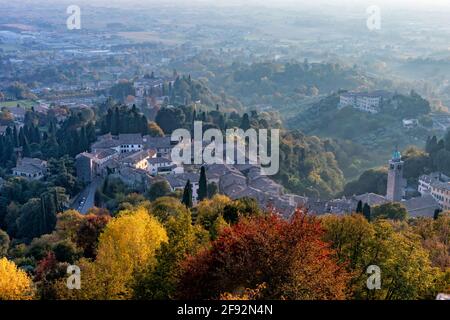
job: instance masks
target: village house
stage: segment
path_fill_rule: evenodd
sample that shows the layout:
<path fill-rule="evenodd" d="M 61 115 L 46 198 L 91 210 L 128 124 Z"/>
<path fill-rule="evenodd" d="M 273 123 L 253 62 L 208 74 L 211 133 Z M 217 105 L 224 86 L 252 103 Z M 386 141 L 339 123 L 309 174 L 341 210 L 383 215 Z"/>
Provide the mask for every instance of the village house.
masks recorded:
<path fill-rule="evenodd" d="M 38 180 L 42 178 L 46 175 L 47 171 L 47 162 L 43 160 L 36 158 L 30 158 L 24 157 L 26 158 L 21 158 L 17 161 L 17 165 L 12 170 L 14 176 L 23 177 L 32 180 Z"/>
<path fill-rule="evenodd" d="M 239 195 L 247 186 L 247 180 L 244 175 L 240 173 L 231 172 L 222 176 L 219 181 L 219 191 L 224 194 L 232 198 Z"/>
<path fill-rule="evenodd" d="M 128 166 L 137 169 L 146 170 L 150 169 L 148 167 L 149 160 L 156 159 L 156 151 L 152 149 L 148 149 L 150 150 L 143 150 L 135 152 L 129 155 L 128 155 L 120 161 L 122 165 Z"/>
<path fill-rule="evenodd" d="M 418 191 L 423 197 L 427 196 L 431 196 L 435 201 L 437 201 L 441 209 L 446 210 L 450 210 L 450 177 L 438 172 L 437 172 L 426 175 L 419 176 Z"/>
<path fill-rule="evenodd" d="M 146 148 L 150 148 L 155 149 L 157 153 L 157 157 L 163 157 L 167 158 L 171 157 L 171 152 L 174 146 L 177 145 L 178 141 L 172 141 L 170 136 L 158 137 L 156 137 L 144 136 L 144 143 Z"/>
<path fill-rule="evenodd" d="M 419 123 L 418 119 L 403 119 L 402 122 L 404 128 L 407 129 L 411 129 L 416 127 L 420 124 Z"/>
<path fill-rule="evenodd" d="M 238 170 L 232 166 L 227 164 L 210 164 L 205 166 L 207 179 L 210 183 L 215 182 L 218 186 L 221 177 L 227 175 L 225 174 L 233 173 L 240 174 L 239 170 Z"/>
<path fill-rule="evenodd" d="M 105 149 L 103 150 L 97 150 L 92 153 L 84 152 L 77 155 L 75 163 L 77 173 L 77 177 L 84 182 L 90 182 L 97 176 L 101 176 L 107 174 L 107 164 L 112 160 L 118 158 L 119 154 L 117 150 L 113 149 Z"/>
<path fill-rule="evenodd" d="M 99 137 L 96 142 L 91 145 L 91 152 L 84 152 L 77 155 L 76 162 L 77 174 L 82 181 L 89 182 L 96 176 L 105 176 L 109 174 L 120 172 L 121 168 L 127 167 L 142 171 L 143 176 L 147 173 L 152 175 L 165 174 L 178 174 L 184 172 L 184 168 L 173 163 L 170 158 L 172 148 L 177 144 L 173 142 L 170 137 L 157 137 L 143 136 L 139 134 L 120 134 L 116 136 L 110 134 L 106 134 Z"/>
<path fill-rule="evenodd" d="M 450 210 L 450 182 L 442 182 L 438 181 L 440 182 L 432 182 L 431 187 L 431 195 L 439 204 L 442 210 Z"/>
<path fill-rule="evenodd" d="M 98 141 L 92 144 L 91 148 L 93 152 L 95 152 L 101 149 L 114 149 L 121 153 L 126 153 L 140 151 L 143 149 L 144 143 L 144 139 L 141 134 L 120 134 L 117 136 L 113 136 L 109 134 L 98 137 Z"/>
<path fill-rule="evenodd" d="M 184 169 L 183 166 L 179 166 L 171 161 L 171 160 L 167 158 L 160 157 L 158 158 L 153 158 L 148 160 L 148 170 L 150 174 L 154 176 L 158 175 L 173 174 L 179 174 L 184 173 Z"/>
<path fill-rule="evenodd" d="M 111 175 L 111 177 L 120 179 L 124 183 L 129 187 L 135 190 L 140 192 L 144 192 L 154 183 L 155 179 L 145 170 L 133 168 L 133 167 L 124 166 L 116 169 Z"/>

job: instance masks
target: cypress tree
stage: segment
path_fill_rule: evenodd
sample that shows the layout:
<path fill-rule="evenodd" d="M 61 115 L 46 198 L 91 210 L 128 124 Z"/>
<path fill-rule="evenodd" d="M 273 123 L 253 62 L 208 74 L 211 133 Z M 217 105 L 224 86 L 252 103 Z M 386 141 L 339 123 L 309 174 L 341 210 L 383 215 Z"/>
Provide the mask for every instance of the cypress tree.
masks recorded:
<path fill-rule="evenodd" d="M 115 107 L 114 112 L 111 124 L 111 134 L 114 135 L 118 135 L 120 132 L 120 115 L 119 108 Z"/>
<path fill-rule="evenodd" d="M 14 147 L 19 147 L 20 143 L 19 140 L 18 131 L 17 133 L 17 128 L 15 125 L 13 128 L 13 141 Z"/>
<path fill-rule="evenodd" d="M 80 151 L 87 151 L 89 148 L 89 144 L 86 132 L 86 127 L 84 126 L 82 126 L 80 130 L 79 142 L 80 146 L 79 145 Z"/>
<path fill-rule="evenodd" d="M 22 148 L 23 146 L 23 156 L 26 157 L 31 157 L 31 151 L 26 136 L 24 136 L 23 139 Z"/>
<path fill-rule="evenodd" d="M 365 218 L 370 222 L 371 220 L 371 208 L 366 202 L 363 207 L 362 212 Z"/>
<path fill-rule="evenodd" d="M 245 131 L 249 129 L 251 127 L 249 117 L 247 113 L 244 113 L 243 117 L 242 118 L 241 126 L 239 127 Z"/>
<path fill-rule="evenodd" d="M 361 200 L 359 200 L 357 205 L 356 212 L 357 213 L 362 213 L 363 211 L 363 205 Z"/>
<path fill-rule="evenodd" d="M 436 220 L 440 217 L 439 216 L 442 211 L 441 209 L 436 209 L 434 212 L 434 214 L 433 219 Z"/>
<path fill-rule="evenodd" d="M 19 129 L 18 140 L 19 142 L 19 146 L 23 146 L 25 142 L 25 136 L 24 127 L 22 127 Z"/>
<path fill-rule="evenodd" d="M 38 127 L 36 126 L 34 126 L 33 131 L 33 135 L 32 133 L 33 138 L 32 142 L 34 142 L 40 144 L 41 142 L 41 135 Z"/>
<path fill-rule="evenodd" d="M 206 171 L 204 166 L 201 167 L 199 183 L 198 196 L 198 200 L 201 201 L 208 197 L 208 188 L 206 175 Z"/>
<path fill-rule="evenodd" d="M 187 208 L 191 208 L 193 206 L 192 199 L 192 193 L 193 193 L 192 189 L 192 185 L 190 182 L 190 180 L 188 180 L 185 186 L 183 194 L 182 202 Z"/>

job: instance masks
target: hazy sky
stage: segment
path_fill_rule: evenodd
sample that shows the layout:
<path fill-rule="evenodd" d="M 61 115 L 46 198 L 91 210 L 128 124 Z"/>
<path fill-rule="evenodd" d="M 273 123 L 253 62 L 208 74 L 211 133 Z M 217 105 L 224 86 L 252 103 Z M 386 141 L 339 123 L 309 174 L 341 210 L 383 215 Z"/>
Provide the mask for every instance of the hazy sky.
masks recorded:
<path fill-rule="evenodd" d="M 336 5 L 340 4 L 349 5 L 371 5 L 378 4 L 404 6 L 428 6 L 443 5 L 450 6 L 450 0 L 197 0 L 195 1 L 211 4 L 215 4 L 228 5 L 232 4 L 236 5 L 243 4 L 257 4 L 275 6 L 302 6 L 315 4 L 318 5 Z M 127 0 L 119 0 L 117 1 L 127 2 Z M 172 0 L 167 0 L 164 2 L 169 2 Z M 141 0 L 141 2 L 145 2 L 145 0 Z M 150 2 L 155 0 L 147 0 Z M 186 3 L 186 0 L 181 2 Z M 160 3 L 162 1 L 156 1 Z"/>
<path fill-rule="evenodd" d="M 425 13 L 429 13 L 450 14 L 450 0 L 20 0 L 21 3 L 32 9 L 41 3 L 63 5 L 91 5 L 105 7 L 117 7 L 133 9 L 142 8 L 149 6 L 158 6 L 156 7 L 179 5 L 180 7 L 219 6 L 231 6 L 235 7 L 242 6 L 251 7 L 255 6 L 264 7 L 287 8 L 296 12 L 306 11 L 324 13 L 335 15 L 342 13 L 351 14 L 365 12 L 366 8 L 373 5 L 379 6 L 382 12 L 391 14 L 397 16 L 407 12 L 416 14 Z M 9 4 L 11 0 L 0 0 L 0 4 L 5 3 Z"/>
<path fill-rule="evenodd" d="M 186 0 L 102 0 L 71 0 L 72 4 L 82 3 L 86 3 L 106 5 L 115 5 L 120 4 L 125 5 L 133 3 L 136 4 L 172 4 L 177 3 L 185 5 L 195 4 L 218 5 L 234 5 L 259 5 L 279 7 L 294 6 L 299 8 L 303 7 L 318 6 L 335 6 L 339 5 L 350 6 L 367 6 L 372 5 L 393 6 L 401 8 L 426 7 L 430 8 L 437 7 L 450 7 L 450 0 Z M 34 4 L 41 2 L 55 2 L 55 0 L 32 0 Z M 60 0 L 56 2 L 67 2 L 64 0 Z M 4 0 L 0 0 L 0 3 L 5 1 Z"/>

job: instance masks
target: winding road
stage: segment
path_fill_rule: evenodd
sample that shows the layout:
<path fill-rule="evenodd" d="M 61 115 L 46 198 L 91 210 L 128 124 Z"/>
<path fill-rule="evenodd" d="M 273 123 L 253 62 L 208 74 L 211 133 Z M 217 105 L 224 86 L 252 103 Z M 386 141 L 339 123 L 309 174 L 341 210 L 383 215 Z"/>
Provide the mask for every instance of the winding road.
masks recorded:
<path fill-rule="evenodd" d="M 93 206 L 94 208 L 94 203 L 95 193 L 97 189 L 101 184 L 103 180 L 101 177 L 96 177 L 89 185 L 76 196 L 70 208 L 76 210 L 82 214 L 86 214 Z"/>

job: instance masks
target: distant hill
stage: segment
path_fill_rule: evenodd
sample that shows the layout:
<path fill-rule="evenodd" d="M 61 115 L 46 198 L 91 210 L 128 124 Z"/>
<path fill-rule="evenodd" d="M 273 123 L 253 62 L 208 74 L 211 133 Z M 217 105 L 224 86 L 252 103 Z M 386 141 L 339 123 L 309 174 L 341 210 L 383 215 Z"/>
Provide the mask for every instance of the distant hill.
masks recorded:
<path fill-rule="evenodd" d="M 433 134 L 430 123 L 429 115 L 430 111 L 429 103 L 417 94 L 413 92 L 409 95 L 396 94 L 390 102 L 382 106 L 382 111 L 376 115 L 357 110 L 349 106 L 341 109 L 337 108 L 339 100 L 339 94 L 332 94 L 321 100 L 296 116 L 286 120 L 285 124 L 290 129 L 298 129 L 308 134 L 335 139 L 339 141 L 347 141 L 365 150 L 362 154 L 366 154 L 365 159 L 361 161 L 356 161 L 356 167 L 346 173 L 346 178 L 353 177 L 356 171 L 376 165 L 380 165 L 384 163 L 394 147 L 404 148 L 410 145 L 424 146 L 428 136 Z M 417 127 L 408 129 L 403 127 L 402 118 L 416 118 L 420 121 Z M 366 161 L 368 154 L 370 161 Z"/>
<path fill-rule="evenodd" d="M 334 63 L 310 63 L 306 60 L 302 62 L 284 62 L 268 61 L 249 64 L 243 63 L 224 63 L 215 56 L 194 56 L 188 61 L 172 65 L 178 70 L 188 69 L 183 72 L 190 72 L 197 78 L 201 77 L 207 79 L 210 87 L 216 92 L 223 92 L 238 99 L 246 106 L 251 107 L 262 104 L 272 105 L 277 109 L 298 106 L 302 100 L 320 95 L 327 95 L 340 89 L 356 88 L 361 89 L 374 89 L 379 85 L 375 79 L 367 76 L 356 67 L 349 67 Z"/>

